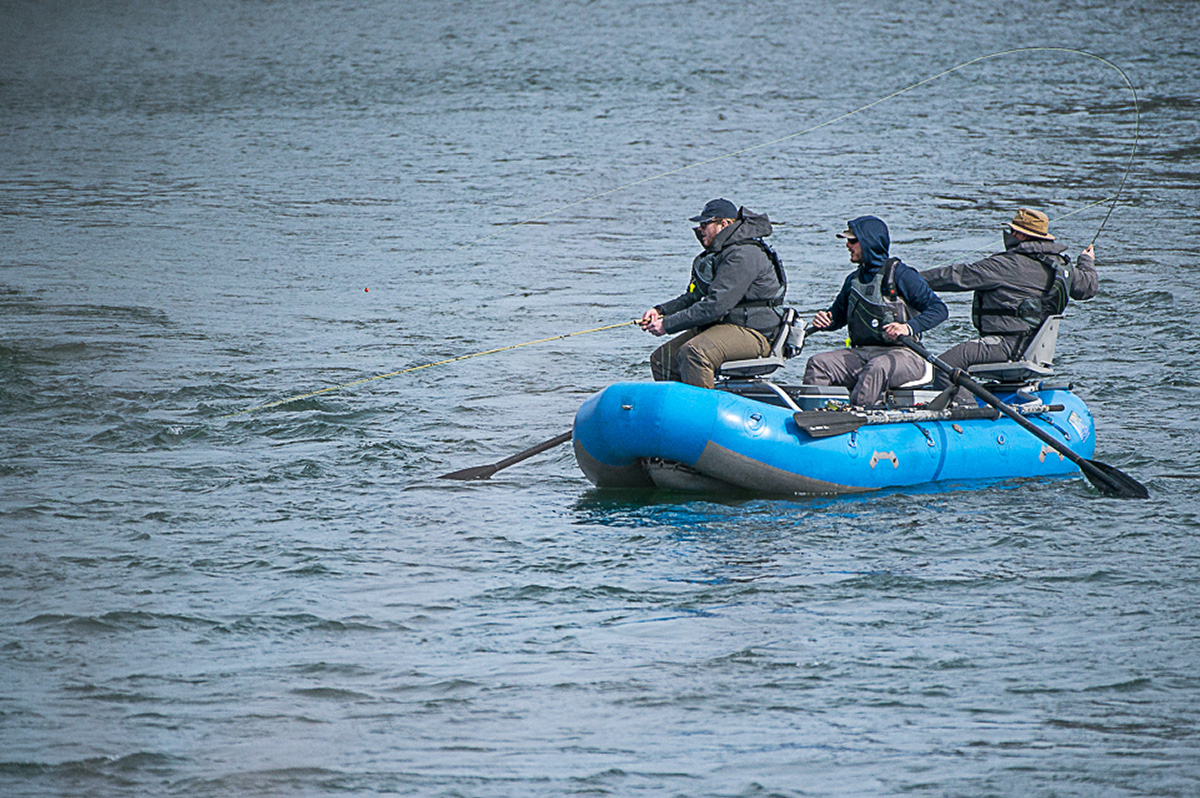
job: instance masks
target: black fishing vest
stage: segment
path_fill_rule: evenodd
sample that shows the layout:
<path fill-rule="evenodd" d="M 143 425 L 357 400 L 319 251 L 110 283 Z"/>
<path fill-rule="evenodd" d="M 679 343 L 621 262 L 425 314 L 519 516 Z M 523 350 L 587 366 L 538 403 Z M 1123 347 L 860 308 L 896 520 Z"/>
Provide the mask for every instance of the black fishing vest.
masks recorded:
<path fill-rule="evenodd" d="M 881 330 L 887 323 L 896 322 L 905 323 L 915 315 L 898 291 L 895 278 L 895 272 L 899 259 L 891 258 L 878 270 L 871 282 L 863 284 L 856 276 L 850 282 L 847 310 L 847 323 L 851 346 L 891 346 L 900 345 L 899 340 L 889 340 Z"/>
<path fill-rule="evenodd" d="M 1020 333 L 1022 340 L 1031 332 L 1037 329 L 1048 316 L 1063 314 L 1069 302 L 1072 274 L 1069 256 L 1043 253 L 1020 253 L 1018 255 L 1036 261 L 1048 271 L 1048 282 L 1041 296 L 1023 299 L 1015 308 L 1005 308 L 983 309 L 980 292 L 976 292 L 972 304 L 972 322 L 981 335 L 1012 334 L 1012 331 L 987 330 L 986 317 L 991 316 L 1015 317 L 1027 325 L 1026 330 Z"/>
<path fill-rule="evenodd" d="M 730 323 L 757 328 L 762 325 L 750 323 L 748 309 L 755 308 L 774 308 L 782 305 L 786 294 L 787 286 L 786 276 L 781 260 L 775 251 L 760 238 L 734 241 L 720 251 L 732 246 L 745 245 L 755 245 L 763 251 L 772 265 L 780 287 L 773 296 L 767 299 L 742 300 L 724 317 L 716 323 Z M 707 296 L 715 275 L 715 262 L 721 252 L 707 252 L 694 262 L 688 293 L 694 293 L 700 298 Z"/>

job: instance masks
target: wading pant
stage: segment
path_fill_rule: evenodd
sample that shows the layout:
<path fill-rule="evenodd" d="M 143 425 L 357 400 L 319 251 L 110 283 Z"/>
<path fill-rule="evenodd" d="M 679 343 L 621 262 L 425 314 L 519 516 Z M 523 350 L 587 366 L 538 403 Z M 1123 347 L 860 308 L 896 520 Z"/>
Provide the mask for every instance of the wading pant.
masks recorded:
<path fill-rule="evenodd" d="M 1013 356 L 1018 334 L 1009 336 L 988 336 L 956 345 L 940 355 L 940 359 L 953 368 L 966 370 L 969 366 L 981 363 L 991 363 L 1009 361 Z M 973 394 L 960 386 L 953 399 L 953 403 L 974 406 L 978 404 Z M 939 370 L 935 370 L 934 388 L 941 391 L 950 385 L 950 379 Z"/>
<path fill-rule="evenodd" d="M 656 381 L 671 380 L 713 389 L 716 370 L 723 362 L 767 356 L 770 351 L 770 344 L 762 334 L 750 328 L 729 324 L 718 324 L 701 332 L 694 328 L 687 330 L 656 349 L 650 356 L 651 373 Z"/>
<path fill-rule="evenodd" d="M 915 353 L 902 346 L 870 346 L 838 349 L 816 354 L 808 360 L 803 380 L 804 384 L 847 387 L 850 391 L 850 404 L 866 407 L 876 406 L 882 403 L 887 390 L 919 378 L 924 373 L 925 361 Z"/>

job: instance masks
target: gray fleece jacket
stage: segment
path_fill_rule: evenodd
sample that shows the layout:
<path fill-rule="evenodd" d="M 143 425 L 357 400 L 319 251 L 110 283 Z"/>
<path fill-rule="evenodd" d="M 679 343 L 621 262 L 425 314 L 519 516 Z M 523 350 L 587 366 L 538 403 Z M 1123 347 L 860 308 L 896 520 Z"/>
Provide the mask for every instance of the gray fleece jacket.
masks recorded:
<path fill-rule="evenodd" d="M 665 333 L 672 334 L 694 327 L 704 328 L 720 323 L 730 323 L 752 328 L 768 336 L 778 328 L 780 318 L 775 308 L 762 305 L 737 307 L 742 302 L 761 302 L 774 299 L 782 301 L 780 281 L 768 256 L 752 239 L 768 237 L 773 230 L 767 216 L 742 208 L 736 221 L 721 231 L 708 248 L 694 259 L 689 287 L 683 294 L 658 306 L 664 317 L 663 326 Z"/>
<path fill-rule="evenodd" d="M 921 275 L 934 291 L 975 291 L 974 306 L 974 320 L 981 335 L 1010 335 L 1029 331 L 1029 325 L 1014 315 L 996 315 L 988 311 L 1014 311 L 1023 300 L 1041 296 L 1047 289 L 1052 273 L 1046 263 L 1060 263 L 1066 265 L 1071 273 L 1070 298 L 1077 300 L 1091 299 L 1097 293 L 1098 283 L 1093 257 L 1083 256 L 1072 266 L 1064 245 L 1048 240 L 1026 240 L 1006 251 L 972 263 L 961 263 L 922 271 Z"/>

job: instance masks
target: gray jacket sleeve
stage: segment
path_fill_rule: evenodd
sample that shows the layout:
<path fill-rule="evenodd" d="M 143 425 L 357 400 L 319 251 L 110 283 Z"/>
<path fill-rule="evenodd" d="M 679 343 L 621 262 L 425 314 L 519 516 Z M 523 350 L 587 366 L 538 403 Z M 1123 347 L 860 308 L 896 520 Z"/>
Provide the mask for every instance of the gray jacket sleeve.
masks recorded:
<path fill-rule="evenodd" d="M 1098 293 L 1098 277 L 1094 265 L 1094 258 L 1087 255 L 1081 255 L 1077 261 L 1072 272 L 1072 284 L 1070 292 L 1071 298 L 1077 300 L 1087 300 L 1093 298 Z"/>
<path fill-rule="evenodd" d="M 686 292 L 680 295 L 657 306 L 656 306 L 665 317 L 674 314 L 696 302 L 698 298 L 695 294 Z"/>
<path fill-rule="evenodd" d="M 946 291 L 953 292 L 960 291 L 991 290 L 1005 285 L 1006 276 L 1011 270 L 1012 264 L 995 257 L 990 257 L 971 263 L 962 263 L 925 270 L 920 273 L 933 291 Z"/>

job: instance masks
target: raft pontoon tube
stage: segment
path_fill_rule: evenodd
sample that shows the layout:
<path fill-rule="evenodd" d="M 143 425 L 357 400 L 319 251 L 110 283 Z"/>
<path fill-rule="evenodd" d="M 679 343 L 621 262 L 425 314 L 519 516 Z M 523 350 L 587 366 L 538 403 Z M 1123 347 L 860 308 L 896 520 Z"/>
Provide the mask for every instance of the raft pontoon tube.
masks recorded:
<path fill-rule="evenodd" d="M 938 482 L 1062 476 L 1080 472 L 1077 466 L 1014 422 L 988 408 L 931 410 L 921 407 L 934 393 L 906 391 L 907 407 L 883 411 L 846 410 L 844 391 L 809 386 L 789 387 L 755 379 L 731 390 L 704 389 L 676 382 L 615 383 L 589 398 L 575 415 L 573 442 L 577 462 L 588 479 L 598 487 L 658 487 L 709 492 L 736 489 L 767 493 L 840 494 Z M 997 394 L 1084 459 L 1093 457 L 1095 421 L 1084 402 L 1066 387 L 1034 385 Z M 818 423 L 828 416 L 835 424 Z"/>

